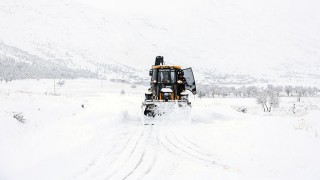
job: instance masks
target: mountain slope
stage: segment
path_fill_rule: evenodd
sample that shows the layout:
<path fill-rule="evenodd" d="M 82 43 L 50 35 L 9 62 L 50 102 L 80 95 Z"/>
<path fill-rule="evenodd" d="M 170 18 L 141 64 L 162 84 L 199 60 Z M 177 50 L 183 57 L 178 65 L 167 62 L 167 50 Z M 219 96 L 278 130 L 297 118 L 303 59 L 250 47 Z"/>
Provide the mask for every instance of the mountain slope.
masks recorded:
<path fill-rule="evenodd" d="M 17 48 L 9 46 L 0 42 L 0 80 L 10 81 L 16 79 L 32 78 L 36 79 L 43 78 L 76 78 L 81 77 L 94 78 L 98 75 L 88 71 L 90 70 L 69 68 L 67 65 L 69 61 L 64 61 L 64 60 L 60 62 L 58 58 L 56 62 L 41 58 L 35 55 L 33 55 L 27 52 Z"/>
<path fill-rule="evenodd" d="M 20 0 L 9 1 L 5 0 L 0 3 L 0 23 L 5 25 L 0 28 L 0 40 L 9 45 L 22 49 L 38 56 L 47 58 L 53 61 L 60 59 L 80 68 L 96 69 L 95 63 L 112 64 L 122 64 L 133 66 L 138 69 L 148 69 L 156 55 L 164 55 L 168 64 L 178 64 L 200 68 L 205 67 L 220 73 L 243 73 L 275 79 L 297 73 L 307 78 L 318 76 L 320 65 L 319 57 L 320 53 L 320 14 L 315 7 L 319 7 L 319 2 L 315 0 L 304 1 L 300 0 L 288 1 L 255 1 L 251 0 L 243 2 L 231 0 L 224 1 L 220 0 L 211 1 L 207 0 L 197 1 L 193 0 L 172 2 L 167 0 L 159 2 L 151 2 L 144 0 L 140 0 L 132 2 L 127 0 L 117 1 L 108 1 L 96 0 L 92 1 L 82 0 L 65 1 L 33 0 L 27 2 Z"/>

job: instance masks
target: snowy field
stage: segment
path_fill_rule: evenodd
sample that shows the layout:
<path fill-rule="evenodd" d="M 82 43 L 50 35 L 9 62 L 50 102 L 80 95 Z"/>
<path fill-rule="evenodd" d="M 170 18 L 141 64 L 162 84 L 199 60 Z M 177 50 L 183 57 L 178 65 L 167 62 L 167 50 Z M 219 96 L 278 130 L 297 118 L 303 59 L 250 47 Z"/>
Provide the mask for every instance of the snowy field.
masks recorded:
<path fill-rule="evenodd" d="M 23 80 L 0 84 L 0 180 L 40 180 L 57 179 L 61 180 L 112 179 L 275 179 L 284 180 L 302 179 L 315 180 L 320 179 L 320 121 L 320 98 L 302 98 L 300 103 L 293 97 L 280 99 L 280 107 L 269 113 L 264 113 L 260 106 L 251 98 L 203 98 L 191 97 L 193 105 L 191 115 L 191 121 L 181 120 L 180 115 L 176 114 L 171 117 L 162 117 L 152 126 L 141 125 L 141 111 L 140 107 L 147 87 L 139 86 L 133 89 L 127 84 L 112 83 L 108 81 L 82 79 L 78 80 L 67 80 L 64 86 L 55 88 L 57 95 L 53 95 L 53 80 Z M 247 107 L 247 113 L 236 111 L 240 107 Z M 292 104 L 296 104 L 296 114 L 292 112 Z M 119 94 L 122 89 L 126 91 L 124 95 Z M 14 118 L 17 113 L 21 121 Z"/>

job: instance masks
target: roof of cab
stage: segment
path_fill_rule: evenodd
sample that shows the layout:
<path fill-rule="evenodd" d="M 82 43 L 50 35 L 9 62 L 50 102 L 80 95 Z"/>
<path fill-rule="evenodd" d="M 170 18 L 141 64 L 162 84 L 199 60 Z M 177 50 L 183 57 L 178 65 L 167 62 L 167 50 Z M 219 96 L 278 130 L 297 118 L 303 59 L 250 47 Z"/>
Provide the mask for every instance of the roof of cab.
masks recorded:
<path fill-rule="evenodd" d="M 163 65 L 159 65 L 157 66 L 152 66 L 153 69 L 172 69 L 170 68 L 177 69 L 181 69 L 181 66 L 171 65 L 173 66 Z"/>

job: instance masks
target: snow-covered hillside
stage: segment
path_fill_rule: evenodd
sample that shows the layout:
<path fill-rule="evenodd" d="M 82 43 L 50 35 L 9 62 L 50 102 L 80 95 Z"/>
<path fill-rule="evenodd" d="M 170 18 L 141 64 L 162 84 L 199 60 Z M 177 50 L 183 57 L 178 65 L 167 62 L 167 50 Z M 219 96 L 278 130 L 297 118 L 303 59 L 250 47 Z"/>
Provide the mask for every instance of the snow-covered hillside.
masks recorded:
<path fill-rule="evenodd" d="M 320 15 L 317 9 L 320 5 L 317 0 L 285 0 L 281 1 L 271 0 L 260 1 L 250 0 L 245 1 L 223 0 L 205 0 L 171 1 L 167 0 L 156 2 L 144 0 L 133 1 L 71 0 L 66 1 L 32 0 L 28 1 L 18 0 L 1 0 L 0 5 L 0 41 L 6 45 L 15 47 L 44 59 L 74 67 L 96 71 L 97 63 L 112 64 L 121 64 L 133 66 L 138 69 L 148 69 L 152 63 L 156 55 L 164 55 L 168 63 L 194 67 L 199 69 L 205 67 L 215 72 L 230 74 L 244 73 L 254 75 L 254 78 L 267 78 L 271 81 L 308 81 L 315 82 L 319 77 L 320 63 L 319 59 L 320 35 Z"/>
<path fill-rule="evenodd" d="M 0 42 L 0 80 L 11 81 L 11 80 L 20 79 L 31 78 L 35 79 L 48 78 L 61 78 L 59 77 L 68 78 L 77 78 L 81 77 L 92 78 L 97 77 L 97 74 L 91 72 L 87 69 L 77 69 L 67 65 L 71 61 L 67 61 L 60 59 L 60 63 L 52 61 L 47 59 L 43 59 L 35 55 L 29 53 L 18 48 L 6 45 Z"/>
<path fill-rule="evenodd" d="M 132 88 L 128 85 L 97 80 L 80 79 L 82 80 L 67 80 L 64 86 L 56 88 L 57 97 L 52 95 L 52 80 L 22 80 L 0 85 L 0 180 L 18 180 L 31 179 L 35 180 L 50 179 L 70 180 L 133 179 L 262 179 L 286 179 L 290 180 L 301 179 L 315 180 L 319 179 L 320 125 L 319 121 L 320 109 L 320 99 L 315 97 L 309 98 L 303 98 L 301 102 L 297 102 L 295 97 L 281 98 L 281 106 L 271 113 L 263 113 L 261 107 L 251 98 L 192 98 L 193 108 L 190 122 L 180 121 L 180 116 L 164 117 L 154 119 L 155 125 L 145 126 L 141 124 L 140 115 L 140 108 L 145 87 Z M 244 106 L 248 109 L 247 113 L 238 112 L 237 108 Z M 296 114 L 293 114 L 291 108 L 296 103 Z M 20 113 L 21 121 L 13 117 Z M 124 95 L 119 94 L 121 89 L 125 91 Z"/>

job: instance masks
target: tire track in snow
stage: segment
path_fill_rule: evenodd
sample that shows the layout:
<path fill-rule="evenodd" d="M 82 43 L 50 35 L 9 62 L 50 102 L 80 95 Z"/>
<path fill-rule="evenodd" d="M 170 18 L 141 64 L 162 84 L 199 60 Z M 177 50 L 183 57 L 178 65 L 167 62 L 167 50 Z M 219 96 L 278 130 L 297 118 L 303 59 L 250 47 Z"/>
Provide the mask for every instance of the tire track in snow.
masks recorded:
<path fill-rule="evenodd" d="M 117 145 L 112 145 L 112 148 L 108 149 L 109 148 L 106 148 L 107 152 L 102 153 L 94 158 L 88 164 L 86 168 L 77 174 L 77 175 L 73 178 L 78 179 L 84 176 L 92 171 L 100 165 L 109 159 L 110 159 L 111 154 L 116 154 L 122 152 L 133 138 L 140 133 L 137 133 L 133 135 L 130 134 L 132 133 L 121 133 L 120 135 L 122 138 L 120 139 L 123 139 L 123 137 L 130 135 L 130 137 L 124 142 L 126 143 L 121 143 L 122 145 L 121 149 L 116 151 L 116 148 L 118 144 L 120 144 L 119 142 L 120 140 L 116 142 Z M 131 131 L 137 131 L 138 128 L 135 128 L 135 129 Z M 111 161 L 112 163 L 112 160 Z"/>
<path fill-rule="evenodd" d="M 125 180 L 126 179 L 135 172 L 138 167 L 139 167 L 143 160 L 145 153 L 143 153 L 140 158 L 138 162 L 134 167 L 122 180 Z"/>
<path fill-rule="evenodd" d="M 106 179 L 124 179 L 122 180 L 128 179 L 132 177 L 134 177 L 134 179 L 141 179 L 145 176 L 149 174 L 152 170 L 157 159 L 158 153 L 155 149 L 158 149 L 153 146 L 155 133 L 152 126 L 145 126 L 144 131 L 142 136 L 136 144 L 134 149 L 132 150 L 131 154 L 128 158 L 117 171 L 115 171 Z"/>
<path fill-rule="evenodd" d="M 220 166 L 224 168 L 228 168 L 227 166 L 217 162 L 217 159 L 211 156 L 207 153 L 204 153 L 188 145 L 186 145 L 180 141 L 178 140 L 173 136 L 168 133 L 168 130 L 166 130 L 164 135 L 159 137 L 161 138 L 159 139 L 164 148 L 168 151 L 179 156 L 183 156 L 191 158 L 199 162 L 204 163 L 208 165 L 215 165 Z"/>
<path fill-rule="evenodd" d="M 174 152 L 172 151 L 165 145 L 163 143 L 160 139 L 160 134 L 161 133 L 157 132 L 157 137 L 156 137 L 158 144 L 159 142 L 159 147 L 160 145 L 159 150 L 161 146 L 161 148 L 162 148 L 170 154 L 168 155 L 179 156 Z M 174 162 L 170 165 L 172 166 L 170 170 L 168 171 L 166 175 L 170 177 L 171 176 L 173 176 L 176 170 L 179 165 L 179 162 L 175 161 L 172 161 Z M 168 177 L 164 179 L 169 179 Z M 168 164 L 165 165 L 168 166 Z M 164 174 L 163 172 L 162 174 Z"/>
<path fill-rule="evenodd" d="M 146 144 L 145 144 L 143 153 L 140 158 L 138 162 L 133 168 L 123 179 L 123 180 L 127 179 L 135 174 L 141 175 L 133 179 L 142 179 L 151 172 L 156 163 L 156 162 L 158 155 L 158 150 L 159 143 L 156 141 L 157 137 L 156 131 L 154 131 L 153 126 L 149 126 L 148 129 L 148 134 L 144 137 L 146 138 L 145 140 Z"/>
<path fill-rule="evenodd" d="M 183 147 L 179 146 L 175 143 L 172 142 L 168 137 L 169 136 L 165 136 L 165 139 L 170 146 L 175 148 L 177 150 L 190 157 L 192 157 L 198 160 L 205 162 L 209 164 L 215 164 L 217 163 L 213 160 L 205 158 L 195 154 L 188 151 L 188 149 L 186 149 Z"/>
<path fill-rule="evenodd" d="M 189 150 L 189 151 L 193 151 L 195 153 L 210 159 L 215 159 L 217 162 L 218 158 L 216 155 L 215 155 L 211 153 L 207 152 L 203 152 L 203 148 L 201 149 L 198 145 L 194 143 L 189 140 L 184 136 L 182 135 L 179 139 L 175 132 L 174 134 L 171 131 L 174 140 L 176 141 L 176 144 L 180 144 L 181 146 L 179 147 L 183 147 Z"/>
<path fill-rule="evenodd" d="M 120 162 L 119 163 L 117 168 L 110 173 L 110 175 L 105 178 L 108 179 L 109 179 L 115 176 L 127 163 L 133 158 L 133 154 L 135 153 L 138 146 L 141 140 L 144 135 L 145 131 L 144 127 L 138 138 L 133 144 L 134 144 L 132 148 L 133 149 L 128 149 L 131 147 L 126 147 L 119 153 L 118 158 L 113 164 L 110 165 L 114 167 L 115 165 L 114 163 Z M 126 150 L 130 152 L 127 154 Z M 127 144 L 128 145 L 130 142 Z M 125 159 L 122 159 L 123 158 Z"/>

